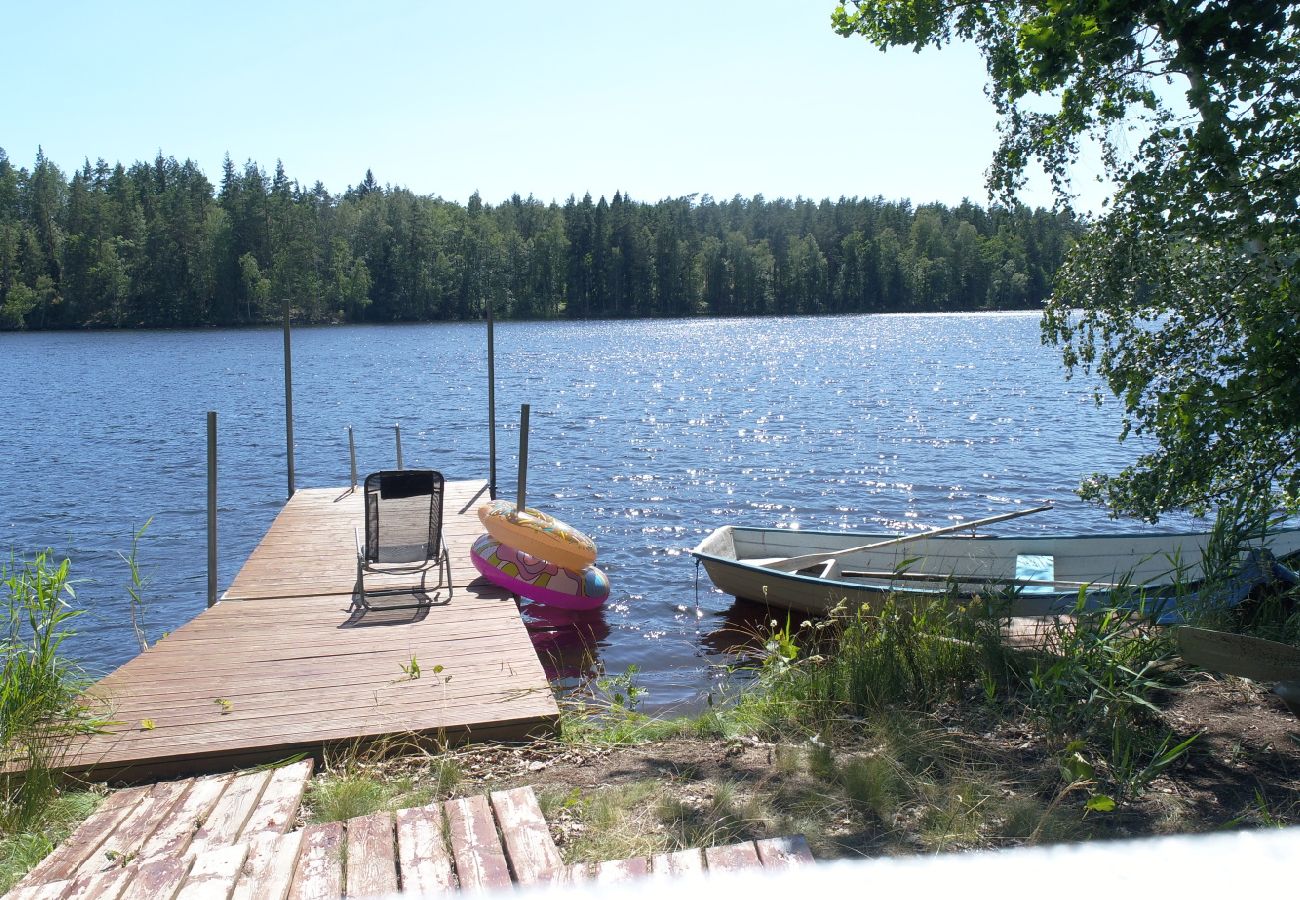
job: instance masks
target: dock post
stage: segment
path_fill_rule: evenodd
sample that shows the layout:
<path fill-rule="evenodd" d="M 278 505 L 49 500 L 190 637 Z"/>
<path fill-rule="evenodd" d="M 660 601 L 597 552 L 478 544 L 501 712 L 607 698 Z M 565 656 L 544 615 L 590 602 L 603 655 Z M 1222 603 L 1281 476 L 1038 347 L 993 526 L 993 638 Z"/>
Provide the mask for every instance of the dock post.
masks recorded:
<path fill-rule="evenodd" d="M 286 296 L 283 301 L 283 343 L 284 365 L 286 443 L 287 459 L 287 475 L 288 497 L 292 497 L 296 491 L 293 428 L 290 317 L 290 299 Z"/>
<path fill-rule="evenodd" d="M 403 462 L 401 438 L 400 421 L 394 424 L 395 433 L 396 453 L 396 465 L 398 470 L 403 470 Z"/>
<path fill-rule="evenodd" d="M 356 456 L 353 429 L 351 425 L 347 427 L 350 462 L 351 488 L 355 490 L 357 483 L 357 475 Z"/>
<path fill-rule="evenodd" d="M 208 466 L 207 489 L 207 605 L 210 609 L 217 601 L 217 441 L 216 437 L 217 415 L 216 411 L 208 411 L 207 416 L 207 460 Z"/>
<path fill-rule="evenodd" d="M 495 419 L 495 369 L 494 346 L 494 322 L 492 302 L 490 296 L 487 301 L 487 357 L 488 379 L 488 416 L 489 438 L 489 495 L 494 501 L 497 497 L 497 465 Z"/>
<path fill-rule="evenodd" d="M 520 415 L 520 437 L 519 458 L 517 511 L 521 512 L 525 509 L 526 491 L 526 481 L 529 429 L 530 404 L 522 404 Z"/>

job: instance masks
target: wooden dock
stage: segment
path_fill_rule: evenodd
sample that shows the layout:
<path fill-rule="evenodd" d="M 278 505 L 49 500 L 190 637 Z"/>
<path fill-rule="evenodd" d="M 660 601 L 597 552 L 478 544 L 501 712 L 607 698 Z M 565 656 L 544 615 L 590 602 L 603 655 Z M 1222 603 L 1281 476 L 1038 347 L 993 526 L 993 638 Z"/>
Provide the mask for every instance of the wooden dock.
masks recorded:
<path fill-rule="evenodd" d="M 451 593 L 443 586 L 435 605 L 417 610 L 356 612 L 352 603 L 355 584 L 355 528 L 363 523 L 361 492 L 336 489 L 299 490 L 286 505 L 218 603 L 97 683 L 90 692 L 116 723 L 105 732 L 74 744 L 63 765 L 98 778 L 140 781 L 171 775 L 220 771 L 350 742 L 429 740 L 456 743 L 478 739 L 516 739 L 552 730 L 559 710 L 513 598 L 477 576 L 467 551 L 481 530 L 475 509 L 488 498 L 485 482 L 448 482 L 443 527 L 451 558 Z M 414 584 L 409 576 L 386 585 Z"/>

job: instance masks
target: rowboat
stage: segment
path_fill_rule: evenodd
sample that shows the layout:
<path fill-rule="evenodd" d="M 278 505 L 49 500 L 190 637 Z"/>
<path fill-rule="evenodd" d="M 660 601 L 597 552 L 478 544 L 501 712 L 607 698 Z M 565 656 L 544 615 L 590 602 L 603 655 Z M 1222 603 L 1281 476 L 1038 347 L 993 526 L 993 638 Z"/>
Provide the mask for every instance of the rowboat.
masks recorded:
<path fill-rule="evenodd" d="M 710 533 L 691 552 L 717 589 L 736 597 L 810 614 L 822 614 L 841 603 L 875 605 L 891 594 L 986 596 L 1005 597 L 1010 615 L 1033 616 L 1073 611 L 1082 596 L 1089 605 L 1141 599 L 1166 622 L 1178 621 L 1191 606 L 1207 603 L 1229 606 L 1242 601 L 1256 585 L 1275 579 L 1300 584 L 1300 577 L 1275 560 L 1300 550 L 1300 529 L 1278 530 L 1242 549 L 1230 574 L 1207 580 L 1202 563 L 1210 546 L 1210 533 L 986 536 L 960 526 L 904 536 L 725 525 Z"/>

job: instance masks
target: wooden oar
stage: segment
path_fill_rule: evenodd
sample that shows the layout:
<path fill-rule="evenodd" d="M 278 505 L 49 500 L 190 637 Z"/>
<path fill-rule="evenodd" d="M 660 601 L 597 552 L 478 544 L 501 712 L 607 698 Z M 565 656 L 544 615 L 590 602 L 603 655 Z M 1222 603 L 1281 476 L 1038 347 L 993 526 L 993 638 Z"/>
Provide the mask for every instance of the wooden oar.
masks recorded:
<path fill-rule="evenodd" d="M 1041 506 L 998 515 L 965 523 L 939 528 L 865 545 L 857 546 L 827 553 L 819 553 L 773 560 L 764 566 L 779 571 L 791 572 L 837 559 L 863 551 L 887 548 L 927 538 L 934 537 L 1010 520 L 1019 517 L 1053 509 L 1052 503 Z"/>

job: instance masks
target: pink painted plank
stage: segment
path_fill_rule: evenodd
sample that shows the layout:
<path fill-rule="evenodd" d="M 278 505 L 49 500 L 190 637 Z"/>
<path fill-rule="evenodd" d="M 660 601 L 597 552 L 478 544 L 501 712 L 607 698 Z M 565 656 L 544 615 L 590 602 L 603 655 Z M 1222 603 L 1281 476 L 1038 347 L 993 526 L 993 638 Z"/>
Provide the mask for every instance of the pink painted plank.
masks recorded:
<path fill-rule="evenodd" d="M 197 856 L 236 842 L 270 779 L 272 773 L 268 771 L 255 771 L 238 775 L 225 790 L 200 827 L 188 850 L 190 854 Z"/>
<path fill-rule="evenodd" d="M 282 834 L 290 830 L 295 822 L 303 794 L 312 773 L 313 763 L 310 758 L 296 763 L 279 767 L 272 771 L 270 779 L 259 801 L 251 813 L 239 839 L 248 840 L 261 833 Z"/>
<path fill-rule="evenodd" d="M 754 843 L 760 859 L 765 868 L 782 869 L 814 864 L 815 860 L 803 835 L 788 836 L 758 840 Z"/>
<path fill-rule="evenodd" d="M 105 870 L 85 872 L 74 879 L 68 889 L 62 896 L 69 898 L 86 898 L 86 900 L 116 900 L 135 874 L 134 869 L 121 866 L 116 866 Z"/>
<path fill-rule="evenodd" d="M 283 900 L 287 895 L 296 869 L 303 836 L 303 831 L 293 831 L 283 834 L 262 833 L 249 841 L 249 852 L 230 900 Z"/>
<path fill-rule="evenodd" d="M 352 819 L 347 822 L 346 892 L 349 897 L 368 896 L 395 893 L 398 887 L 393 818 L 390 813 L 384 812 Z"/>
<path fill-rule="evenodd" d="M 177 895 L 176 900 L 228 900 L 241 871 L 248 852 L 246 843 L 222 846 L 194 856 L 193 864 L 185 881 Z"/>
<path fill-rule="evenodd" d="M 119 900 L 172 900 L 187 878 L 192 864 L 192 859 L 184 858 L 161 858 L 142 863 L 136 869 L 136 873 Z"/>
<path fill-rule="evenodd" d="M 4 900 L 62 900 L 72 883 L 67 879 L 24 886 L 17 886 L 4 896 Z"/>
<path fill-rule="evenodd" d="M 487 797 L 476 796 L 446 802 L 444 808 L 450 831 L 451 849 L 462 891 L 485 891 L 506 889 L 512 886 L 508 865 L 498 837 Z"/>
<path fill-rule="evenodd" d="M 751 868 L 759 868 L 761 864 L 757 850 L 752 842 L 745 842 L 738 844 L 706 848 L 704 852 L 709 871 L 741 870 Z"/>
<path fill-rule="evenodd" d="M 226 774 L 218 776 L 198 779 L 165 819 L 145 842 L 140 852 L 141 859 L 146 861 L 158 858 L 170 859 L 183 855 L 189 847 L 196 833 L 233 779 L 233 775 Z"/>
<path fill-rule="evenodd" d="M 564 866 L 563 859 L 552 838 L 531 786 L 511 790 L 493 792 L 490 797 L 515 881 L 520 884 L 533 884 L 547 880 L 551 872 Z"/>
<path fill-rule="evenodd" d="M 446 848 L 442 830 L 442 808 L 439 803 L 425 807 L 401 810 L 396 814 L 398 857 L 403 892 L 420 896 L 449 893 L 457 888 L 451 858 Z"/>
<path fill-rule="evenodd" d="M 648 860 L 643 857 L 636 857 L 624 860 L 603 861 L 598 864 L 596 874 L 596 884 L 608 884 L 625 882 L 644 877 L 649 874 L 650 869 Z"/>
<path fill-rule="evenodd" d="M 309 826 L 303 830 L 302 843 L 297 866 L 289 893 L 290 900 L 328 900 L 342 896 L 343 876 L 344 825 L 339 822 Z"/>
<path fill-rule="evenodd" d="M 83 864 L 92 857 L 118 825 L 146 795 L 148 787 L 140 787 L 117 792 L 106 798 L 95 812 L 83 822 L 81 826 L 20 881 L 19 886 L 26 887 L 48 882 L 72 880 Z"/>
<path fill-rule="evenodd" d="M 694 848 L 667 853 L 655 854 L 652 859 L 652 871 L 655 876 L 666 876 L 671 877 L 704 872 L 704 859 L 702 850 Z"/>
<path fill-rule="evenodd" d="M 192 787 L 192 780 L 157 783 L 150 787 L 145 795 L 105 841 L 100 850 L 100 854 L 114 853 L 119 859 L 138 860 L 145 841 L 153 834 Z"/>

